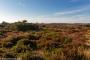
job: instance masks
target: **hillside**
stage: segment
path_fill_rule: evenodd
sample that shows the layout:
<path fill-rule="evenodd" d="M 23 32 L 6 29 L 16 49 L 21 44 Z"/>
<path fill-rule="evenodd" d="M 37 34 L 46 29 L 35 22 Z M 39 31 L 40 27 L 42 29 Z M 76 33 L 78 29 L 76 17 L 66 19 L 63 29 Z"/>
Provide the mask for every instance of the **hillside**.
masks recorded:
<path fill-rule="evenodd" d="M 20 22 L 10 23 L 4 22 L 0 24 L 0 58 L 14 58 L 18 60 L 20 59 L 21 60 L 90 60 L 89 56 L 90 52 L 89 49 L 90 51 L 90 26 L 89 22 L 88 24 L 82 24 L 80 23 L 76 24 L 56 23 L 47 24 L 41 23 L 28 23 L 28 22 L 24 20 L 25 21 Z"/>

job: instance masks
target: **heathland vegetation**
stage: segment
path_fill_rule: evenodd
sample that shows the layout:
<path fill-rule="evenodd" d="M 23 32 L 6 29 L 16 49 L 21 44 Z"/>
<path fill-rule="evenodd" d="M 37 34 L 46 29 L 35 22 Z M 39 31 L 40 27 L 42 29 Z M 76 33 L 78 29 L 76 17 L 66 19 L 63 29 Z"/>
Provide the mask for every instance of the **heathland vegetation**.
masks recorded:
<path fill-rule="evenodd" d="M 13 23 L 2 22 L 0 25 L 0 58 L 21 58 L 21 60 L 90 60 L 90 45 L 89 45 L 90 43 L 86 41 L 89 41 L 90 35 L 90 25 L 88 24 L 73 24 L 57 23 L 52 23 L 48 24 L 40 23 L 29 23 L 25 20 L 24 20 L 22 21 L 21 21 Z"/>

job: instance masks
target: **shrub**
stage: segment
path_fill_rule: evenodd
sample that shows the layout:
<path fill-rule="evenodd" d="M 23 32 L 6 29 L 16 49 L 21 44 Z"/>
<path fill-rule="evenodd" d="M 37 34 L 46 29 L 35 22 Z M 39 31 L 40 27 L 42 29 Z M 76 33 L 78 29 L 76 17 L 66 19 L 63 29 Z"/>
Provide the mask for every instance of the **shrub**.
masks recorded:
<path fill-rule="evenodd" d="M 2 43 L 1 42 L 2 46 L 3 47 L 10 48 L 16 44 L 17 40 L 17 38 L 13 36 L 10 35 L 1 41 Z"/>
<path fill-rule="evenodd" d="M 4 58 L 9 58 L 7 59 L 12 58 L 14 58 L 12 59 L 16 58 L 16 55 L 13 53 L 5 53 L 3 57 Z"/>
<path fill-rule="evenodd" d="M 17 30 L 20 31 L 26 31 L 33 30 L 37 30 L 35 31 L 39 30 L 39 26 L 35 24 L 27 23 L 20 23 L 15 26 L 17 26 Z"/>
<path fill-rule="evenodd" d="M 27 50 L 31 50 L 30 49 L 29 45 L 30 41 L 26 39 L 22 39 L 18 41 L 16 45 L 16 46 L 13 47 L 12 50 L 17 53 L 23 53 L 27 51 Z"/>
<path fill-rule="evenodd" d="M 69 37 L 63 37 L 63 43 L 66 44 L 73 42 L 71 41 L 73 40 Z"/>

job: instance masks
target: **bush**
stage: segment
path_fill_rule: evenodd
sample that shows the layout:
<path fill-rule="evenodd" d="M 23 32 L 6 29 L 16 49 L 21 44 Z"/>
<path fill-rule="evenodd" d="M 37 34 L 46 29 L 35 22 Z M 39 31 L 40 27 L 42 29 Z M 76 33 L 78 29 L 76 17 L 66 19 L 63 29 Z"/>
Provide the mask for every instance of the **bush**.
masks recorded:
<path fill-rule="evenodd" d="M 73 42 L 71 41 L 73 40 L 69 37 L 63 37 L 63 43 L 66 44 Z"/>
<path fill-rule="evenodd" d="M 11 49 L 16 53 L 23 53 L 29 50 L 30 50 L 29 44 L 30 45 L 29 43 L 31 42 L 27 39 L 22 39 L 18 41 L 16 45 L 17 46 L 15 46 Z"/>
<path fill-rule="evenodd" d="M 38 31 L 39 30 L 39 26 L 35 24 L 27 23 L 20 23 L 15 26 L 17 26 L 17 30 L 20 31 L 28 31 L 33 30 Z"/>
<path fill-rule="evenodd" d="M 1 42 L 2 46 L 3 47 L 10 48 L 16 44 L 17 40 L 17 38 L 13 36 L 10 35 L 1 41 L 2 43 Z"/>
<path fill-rule="evenodd" d="M 3 57 L 4 58 L 9 58 L 7 59 L 12 58 L 14 58 L 12 59 L 16 58 L 16 55 L 13 53 L 5 53 Z"/>

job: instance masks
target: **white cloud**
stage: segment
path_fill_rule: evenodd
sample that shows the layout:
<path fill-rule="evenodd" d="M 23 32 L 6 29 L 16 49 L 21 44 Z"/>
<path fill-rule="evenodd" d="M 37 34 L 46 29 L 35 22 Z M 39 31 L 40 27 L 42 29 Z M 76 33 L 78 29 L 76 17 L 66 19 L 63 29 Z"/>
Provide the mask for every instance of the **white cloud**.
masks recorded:
<path fill-rule="evenodd" d="M 88 10 L 90 10 L 90 5 L 86 6 L 83 7 L 78 9 L 72 10 L 67 11 L 59 12 L 54 13 L 54 15 L 64 15 L 73 14 L 77 13 L 82 12 L 82 13 Z"/>
<path fill-rule="evenodd" d="M 82 15 L 75 15 L 77 16 L 68 17 L 62 16 L 64 17 L 40 17 L 38 19 L 38 17 L 30 19 L 34 21 L 34 22 L 45 23 L 90 23 L 90 16 Z"/>
<path fill-rule="evenodd" d="M 42 16 L 35 17 L 30 20 L 33 20 L 34 22 L 47 23 L 90 23 L 90 15 L 85 14 L 84 13 L 89 11 L 87 10 L 90 10 L 89 6 L 86 7 L 85 5 L 83 8 L 79 8 L 75 10 L 65 11 L 61 12 L 57 12 L 50 15 Z M 70 14 L 74 14 L 71 16 L 67 16 Z M 76 14 L 74 13 L 78 13 L 81 12 L 80 14 Z M 81 14 L 82 12 L 83 14 Z"/>
<path fill-rule="evenodd" d="M 85 6 L 78 8 L 74 10 L 68 10 L 68 11 L 56 12 L 56 13 L 53 13 L 51 15 L 41 15 L 42 16 L 32 17 L 33 18 L 25 17 L 25 16 L 24 17 L 22 16 L 21 18 L 20 16 L 15 16 L 15 17 L 11 15 L 11 16 L 8 16 L 8 13 L 5 12 L 5 13 L 3 13 L 4 11 L 2 11 L 0 12 L 0 23 L 1 21 L 6 21 L 6 22 L 14 22 L 19 20 L 22 20 L 25 19 L 25 20 L 29 20 L 29 22 L 39 22 L 39 23 L 90 23 L 90 15 L 89 16 L 84 14 L 82 15 L 82 14 L 75 14 L 75 13 L 78 13 L 81 12 L 82 13 L 88 12 L 88 10 L 90 10 L 90 5 Z M 69 14 L 73 14 L 72 16 L 68 16 Z M 22 3 L 21 4 L 22 5 Z M 75 14 L 75 15 L 74 14 Z M 29 20 L 30 19 L 30 20 Z"/>

